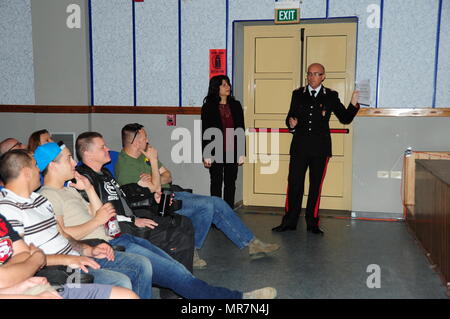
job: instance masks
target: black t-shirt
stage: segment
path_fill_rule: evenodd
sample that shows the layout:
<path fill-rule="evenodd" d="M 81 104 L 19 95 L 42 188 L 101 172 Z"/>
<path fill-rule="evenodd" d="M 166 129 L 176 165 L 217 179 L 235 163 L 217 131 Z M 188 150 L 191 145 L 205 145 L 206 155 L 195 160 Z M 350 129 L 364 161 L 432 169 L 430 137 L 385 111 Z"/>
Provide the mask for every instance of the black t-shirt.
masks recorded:
<path fill-rule="evenodd" d="M 87 177 L 91 182 L 96 192 L 103 204 L 109 202 L 115 207 L 116 213 L 120 215 L 131 216 L 132 212 L 127 203 L 126 202 L 126 197 L 125 193 L 121 190 L 120 186 L 109 171 L 104 167 L 101 172 L 96 172 L 86 165 L 82 164 L 76 168 L 79 173 Z M 85 200 L 89 201 L 87 194 L 83 191 L 80 192 Z"/>
<path fill-rule="evenodd" d="M 0 214 L 0 266 L 6 263 L 10 259 L 13 254 L 13 242 L 21 239 L 20 235 L 16 232 L 4 216 Z"/>

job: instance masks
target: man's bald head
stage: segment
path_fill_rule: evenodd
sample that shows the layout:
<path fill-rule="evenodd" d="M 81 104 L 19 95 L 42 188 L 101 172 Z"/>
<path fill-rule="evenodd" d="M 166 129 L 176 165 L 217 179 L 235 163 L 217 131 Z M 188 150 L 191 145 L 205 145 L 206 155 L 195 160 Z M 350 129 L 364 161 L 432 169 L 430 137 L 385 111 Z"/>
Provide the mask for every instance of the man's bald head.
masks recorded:
<path fill-rule="evenodd" d="M 323 65 L 319 63 L 313 63 L 308 67 L 307 76 L 307 80 L 309 85 L 314 89 L 318 88 L 326 78 L 325 73 L 325 69 Z"/>
<path fill-rule="evenodd" d="M 308 68 L 308 72 L 310 72 L 310 70 L 315 70 L 320 69 L 320 72 L 325 74 L 325 68 L 322 64 L 318 63 L 312 63 Z"/>
<path fill-rule="evenodd" d="M 1 142 L 0 143 L 0 155 L 1 155 L 9 151 L 9 150 L 18 149 L 24 149 L 27 147 L 24 145 L 16 139 L 14 138 L 7 138 Z"/>

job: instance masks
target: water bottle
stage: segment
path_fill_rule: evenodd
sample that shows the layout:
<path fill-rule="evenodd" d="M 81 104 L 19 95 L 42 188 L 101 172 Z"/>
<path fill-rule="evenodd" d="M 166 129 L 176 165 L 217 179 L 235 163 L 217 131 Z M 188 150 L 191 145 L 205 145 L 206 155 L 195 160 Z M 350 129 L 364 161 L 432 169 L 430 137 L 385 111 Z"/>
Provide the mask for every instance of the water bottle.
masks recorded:
<path fill-rule="evenodd" d="M 119 237 L 121 234 L 121 232 L 119 224 L 117 218 L 114 216 L 113 215 L 105 224 L 105 231 L 106 235 L 114 238 Z"/>

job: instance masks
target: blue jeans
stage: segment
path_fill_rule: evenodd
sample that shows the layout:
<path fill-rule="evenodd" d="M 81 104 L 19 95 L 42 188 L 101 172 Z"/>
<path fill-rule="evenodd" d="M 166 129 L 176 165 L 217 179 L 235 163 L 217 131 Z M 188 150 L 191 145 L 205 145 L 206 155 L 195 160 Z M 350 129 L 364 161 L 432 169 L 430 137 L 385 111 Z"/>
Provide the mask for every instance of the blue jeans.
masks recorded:
<path fill-rule="evenodd" d="M 151 262 L 153 269 L 153 283 L 162 287 L 169 288 L 181 296 L 188 299 L 242 299 L 242 292 L 230 290 L 226 288 L 212 286 L 201 280 L 195 277 L 181 264 L 175 260 L 162 250 L 149 242 L 148 240 L 127 234 L 122 234 L 120 237 L 113 239 L 109 242 L 112 245 L 117 245 L 124 246 L 128 253 L 138 254 L 145 257 Z"/>
<path fill-rule="evenodd" d="M 131 252 L 115 252 L 115 257 L 114 261 L 108 261 L 106 258 L 100 259 L 95 258 L 95 261 L 102 267 L 97 270 L 89 268 L 89 273 L 95 277 L 94 283 L 114 285 L 115 286 L 120 286 L 131 289 L 142 299 L 151 299 L 152 295 L 152 279 L 153 273 L 152 264 L 147 259 L 142 256 L 134 254 Z"/>
<path fill-rule="evenodd" d="M 202 247 L 212 223 L 216 225 L 233 243 L 241 249 L 247 246 L 255 237 L 251 230 L 245 225 L 227 203 L 221 198 L 214 196 L 210 196 L 198 195 L 187 192 L 175 192 L 175 199 L 182 200 L 182 208 L 175 212 L 191 219 L 193 225 L 195 230 L 195 247 L 197 249 Z"/>

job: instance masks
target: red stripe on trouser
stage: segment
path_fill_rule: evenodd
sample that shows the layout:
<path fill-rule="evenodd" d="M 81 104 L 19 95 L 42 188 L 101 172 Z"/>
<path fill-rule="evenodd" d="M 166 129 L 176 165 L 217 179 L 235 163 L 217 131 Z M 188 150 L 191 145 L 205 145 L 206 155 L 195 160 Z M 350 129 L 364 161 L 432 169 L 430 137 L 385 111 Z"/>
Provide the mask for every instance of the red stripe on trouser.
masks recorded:
<path fill-rule="evenodd" d="M 289 203 L 288 198 L 289 186 L 288 184 L 286 193 L 285 208 L 285 209 L 286 214 L 289 210 Z"/>
<path fill-rule="evenodd" d="M 285 207 L 285 212 L 286 214 L 289 210 L 289 202 L 288 198 L 289 186 L 289 180 L 288 182 L 286 194 Z M 290 172 L 291 165 L 290 163 L 289 166 L 289 170 Z"/>
<path fill-rule="evenodd" d="M 314 210 L 314 218 L 318 218 L 318 215 L 320 203 L 321 192 L 323 184 L 327 169 L 327 166 L 329 161 L 329 157 L 327 157 L 326 161 L 322 178 L 321 183 L 319 189 L 318 196 Z"/>

